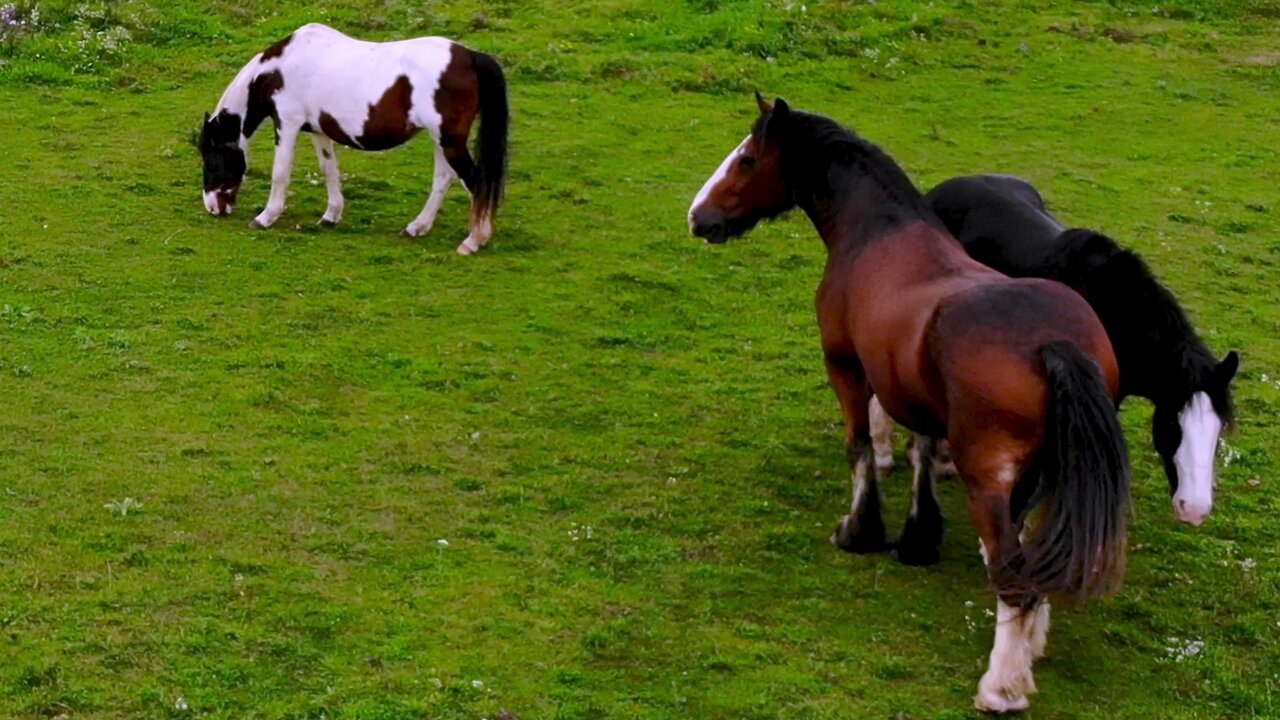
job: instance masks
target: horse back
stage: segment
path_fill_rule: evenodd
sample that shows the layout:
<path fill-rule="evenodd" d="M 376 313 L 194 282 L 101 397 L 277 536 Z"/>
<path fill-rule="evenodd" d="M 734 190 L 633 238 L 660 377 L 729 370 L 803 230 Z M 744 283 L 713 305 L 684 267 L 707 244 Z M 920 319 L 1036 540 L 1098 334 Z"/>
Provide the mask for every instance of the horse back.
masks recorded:
<path fill-rule="evenodd" d="M 925 202 L 953 236 L 960 241 L 969 255 L 984 264 L 1012 276 L 1037 275 L 1056 248 L 1064 226 L 1048 212 L 1040 193 L 1030 183 L 1009 175 L 979 175 L 960 177 L 945 181 L 926 194 Z"/>
<path fill-rule="evenodd" d="M 339 143 L 363 149 L 380 150 L 402 144 L 423 128 L 438 138 L 442 127 L 456 114 L 459 124 L 469 127 L 475 115 L 475 75 L 471 51 L 444 37 L 423 37 L 384 43 L 358 40 L 325 25 L 311 24 L 302 27 L 261 55 L 262 70 L 279 72 L 281 86 L 272 99 L 277 115 L 310 129 L 317 129 Z"/>

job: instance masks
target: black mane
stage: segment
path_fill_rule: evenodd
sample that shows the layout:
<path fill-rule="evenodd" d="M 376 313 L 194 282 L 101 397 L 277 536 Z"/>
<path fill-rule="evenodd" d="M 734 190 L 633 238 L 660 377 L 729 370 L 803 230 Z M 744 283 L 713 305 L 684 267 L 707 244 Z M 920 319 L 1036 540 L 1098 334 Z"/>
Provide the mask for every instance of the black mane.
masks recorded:
<path fill-rule="evenodd" d="M 920 191 L 896 162 L 877 146 L 831 119 L 791 109 L 781 127 L 776 127 L 770 114 L 757 120 L 753 133 L 758 139 L 763 131 L 783 145 L 783 178 L 794 191 L 796 203 L 818 222 L 820 217 L 830 214 L 832 202 L 843 202 L 855 193 L 862 192 L 868 200 L 857 204 L 857 222 L 863 234 L 876 235 L 911 220 L 925 219 L 940 225 L 928 208 Z"/>
<path fill-rule="evenodd" d="M 1046 262 L 1042 276 L 1058 280 L 1078 290 L 1090 302 L 1106 327 L 1118 354 L 1123 357 L 1142 355 L 1179 359 L 1177 365 L 1155 373 L 1130 373 L 1127 380 L 1122 372 L 1123 394 L 1137 394 L 1181 408 L 1194 392 L 1204 391 L 1208 393 L 1218 414 L 1229 424 L 1234 415 L 1229 388 L 1219 388 L 1212 382 L 1217 360 L 1201 339 L 1175 297 L 1153 274 L 1141 256 L 1122 247 L 1109 237 L 1088 229 L 1074 228 L 1063 232 L 1056 242 L 1057 246 Z M 1146 367 L 1155 367 L 1162 364 L 1145 362 Z"/>

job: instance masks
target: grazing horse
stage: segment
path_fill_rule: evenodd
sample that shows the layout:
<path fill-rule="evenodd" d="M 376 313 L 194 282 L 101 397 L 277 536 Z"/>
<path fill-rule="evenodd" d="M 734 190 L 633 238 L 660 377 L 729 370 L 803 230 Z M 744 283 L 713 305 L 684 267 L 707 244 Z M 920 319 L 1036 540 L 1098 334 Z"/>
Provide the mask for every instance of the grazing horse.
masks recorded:
<path fill-rule="evenodd" d="M 1044 650 L 1049 618 L 1048 593 L 1084 598 L 1115 588 L 1124 574 L 1129 467 L 1114 402 L 1120 378 L 1106 331 L 1083 298 L 1062 284 L 1039 279 L 1011 279 L 973 260 L 929 211 L 920 193 L 894 161 L 876 147 L 828 118 L 792 110 L 781 98 L 771 105 L 757 96 L 760 114 L 750 134 L 729 154 L 695 197 L 687 217 L 693 234 L 718 244 L 798 205 L 808 215 L 827 247 L 827 265 L 815 299 L 826 367 L 843 412 L 853 491 L 851 507 L 831 541 L 854 553 L 882 550 L 885 540 L 868 427 L 868 401 L 874 392 L 891 417 L 924 436 L 948 438 L 956 467 L 967 488 L 969 509 L 997 597 L 997 620 L 989 667 L 980 682 L 974 704 L 983 711 L 1002 712 L 1025 709 L 1034 690 L 1032 663 Z M 914 504 L 903 534 L 930 527 L 920 516 L 938 511 L 935 502 Z M 932 489 L 917 496 L 933 499 Z"/>
<path fill-rule="evenodd" d="M 1199 526 L 1211 511 L 1215 484 L 1214 459 L 1220 433 L 1233 422 L 1230 384 L 1238 368 L 1238 354 L 1232 350 L 1219 362 L 1199 337 L 1175 298 L 1152 274 L 1140 257 L 1104 235 L 1085 229 L 1068 229 L 1047 211 L 1041 194 L 1025 180 L 1003 175 L 957 177 L 942 183 L 925 195 L 926 202 L 973 258 L 1010 276 L 1051 278 L 1074 288 L 1091 305 L 1109 334 L 1121 372 L 1120 398 L 1135 395 L 1149 399 L 1154 405 L 1152 434 L 1155 447 L 1163 462 L 1177 519 Z"/>
<path fill-rule="evenodd" d="M 436 143 L 432 186 L 423 210 L 402 232 L 414 238 L 430 232 L 451 181 L 459 178 L 472 196 L 470 232 L 457 251 L 469 255 L 487 243 L 493 232 L 493 218 L 501 198 L 507 155 L 508 107 L 505 77 L 496 59 L 438 36 L 383 43 L 362 41 L 320 24 L 307 24 L 253 57 L 225 90 L 212 116 L 206 114 L 199 144 L 204 164 L 204 204 L 213 215 L 230 215 L 245 174 L 248 140 L 267 117 L 275 122 L 276 144 L 270 195 L 266 207 L 250 224 L 256 228 L 269 228 L 283 213 L 296 143 L 301 133 L 310 133 L 328 190 L 328 207 L 319 224 L 330 227 L 341 219 L 344 204 L 334 142 L 360 150 L 384 150 L 401 145 L 425 128 Z M 471 129 L 478 116 L 480 121 L 476 144 L 477 162 L 466 148 Z"/>

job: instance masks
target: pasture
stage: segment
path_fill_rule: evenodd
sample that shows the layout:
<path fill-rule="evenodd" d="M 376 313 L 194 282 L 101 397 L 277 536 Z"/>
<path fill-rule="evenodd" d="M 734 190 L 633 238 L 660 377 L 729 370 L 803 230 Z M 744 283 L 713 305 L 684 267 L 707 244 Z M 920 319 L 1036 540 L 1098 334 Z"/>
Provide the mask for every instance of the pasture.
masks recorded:
<path fill-rule="evenodd" d="M 1149 433 L 1150 405 L 1132 398 L 1122 412 L 1134 468 L 1129 575 L 1118 595 L 1056 614 L 1029 718 L 1239 718 L 1280 716 L 1280 463 L 1275 437 L 1280 406 L 1280 7 L 1272 2 L 934 3 L 652 0 L 453 2 L 180 0 L 85 3 L 47 0 L 31 25 L 0 36 L 0 717 L 94 718 L 966 718 L 990 647 L 993 603 L 957 482 L 939 488 L 949 525 L 941 564 L 923 569 L 837 551 L 826 540 L 849 501 L 840 410 L 824 376 L 812 303 L 825 252 L 799 213 L 717 248 L 691 238 L 684 218 L 692 195 L 755 119 L 754 89 L 840 120 L 889 151 L 924 189 L 956 174 L 999 171 L 1031 179 L 1064 221 L 1097 228 L 1138 250 L 1178 296 L 1215 352 L 1240 351 L 1236 427 L 1220 454 L 1218 502 L 1203 528 L 1176 525 Z M 247 227 L 267 197 L 271 135 L 258 133 L 237 213 L 214 219 L 202 207 L 199 156 L 189 140 L 238 68 L 269 43 L 314 20 L 372 40 L 443 34 L 499 57 L 508 75 L 512 112 L 509 192 L 488 248 L 469 258 L 453 252 L 467 232 L 466 193 L 454 187 L 430 236 L 400 238 L 431 186 L 431 147 L 426 137 L 387 153 L 338 152 L 348 204 L 341 225 L 320 229 L 325 191 L 309 147 L 299 150 L 288 209 L 271 231 Z M 890 533 L 900 527 L 909 484 L 900 442 L 898 467 L 883 485 Z"/>

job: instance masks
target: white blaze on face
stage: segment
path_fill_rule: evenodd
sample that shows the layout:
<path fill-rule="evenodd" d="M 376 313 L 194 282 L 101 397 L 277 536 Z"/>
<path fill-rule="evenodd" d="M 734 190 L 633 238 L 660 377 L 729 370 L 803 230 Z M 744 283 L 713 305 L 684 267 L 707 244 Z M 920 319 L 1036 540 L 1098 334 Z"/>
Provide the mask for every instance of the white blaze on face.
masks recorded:
<path fill-rule="evenodd" d="M 1195 525 L 1200 525 L 1211 510 L 1213 501 L 1215 453 L 1222 424 L 1207 393 L 1199 392 L 1194 394 L 1179 414 L 1179 422 L 1182 432 L 1181 442 L 1173 457 L 1178 476 L 1178 486 L 1173 498 L 1173 504 L 1179 520 Z"/>
<path fill-rule="evenodd" d="M 207 191 L 203 193 L 204 204 L 206 208 L 211 214 L 218 215 L 219 213 L 217 204 L 216 193 Z"/>
<path fill-rule="evenodd" d="M 693 200 L 689 209 L 688 218 L 690 229 L 694 228 L 694 211 L 703 203 L 714 188 L 727 174 L 735 159 L 742 154 L 751 138 L 749 134 L 735 149 L 728 154 L 716 170 L 704 184 Z"/>

